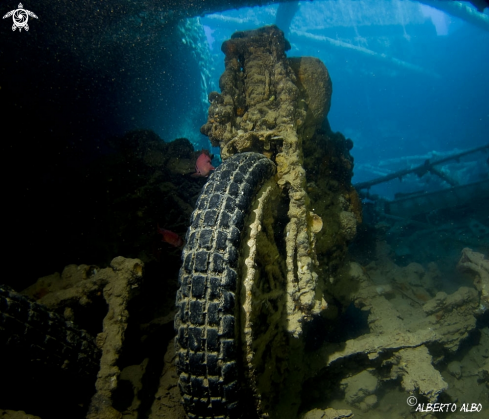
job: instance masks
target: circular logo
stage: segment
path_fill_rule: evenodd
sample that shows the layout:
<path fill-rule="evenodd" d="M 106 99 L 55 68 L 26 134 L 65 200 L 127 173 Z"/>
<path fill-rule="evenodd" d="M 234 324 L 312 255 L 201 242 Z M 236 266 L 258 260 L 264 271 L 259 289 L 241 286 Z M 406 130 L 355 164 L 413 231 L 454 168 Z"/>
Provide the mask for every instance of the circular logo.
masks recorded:
<path fill-rule="evenodd" d="M 28 17 L 28 16 L 25 10 L 21 9 L 17 9 L 14 13 L 13 16 L 13 20 L 17 27 L 23 27 L 27 23 Z"/>
<path fill-rule="evenodd" d="M 407 399 L 407 404 L 410 406 L 415 406 L 417 404 L 417 400 L 416 397 L 412 396 L 409 396 Z"/>

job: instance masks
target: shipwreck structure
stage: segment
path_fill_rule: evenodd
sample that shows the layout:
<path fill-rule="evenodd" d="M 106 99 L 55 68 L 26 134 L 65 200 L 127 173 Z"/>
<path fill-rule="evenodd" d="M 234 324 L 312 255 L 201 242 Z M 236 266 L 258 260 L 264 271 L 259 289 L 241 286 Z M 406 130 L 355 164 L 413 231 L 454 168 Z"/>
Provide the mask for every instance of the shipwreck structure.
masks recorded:
<path fill-rule="evenodd" d="M 236 34 L 222 46 L 227 65 L 220 81 L 220 92 L 211 92 L 208 119 L 201 130 L 222 150 L 223 163 L 208 180 L 185 177 L 197 156 L 187 139 L 165 144 L 153 133 L 139 130 L 118 140 L 118 151 L 91 173 L 110 205 L 107 215 L 122 246 L 106 243 L 106 248 L 137 253 L 137 258 L 114 257 L 106 267 L 80 264 L 66 266 L 62 273 L 43 277 L 19 293 L 7 287 L 0 287 L 0 345 L 9 355 L 1 359 L 7 375 L 2 392 L 15 411 L 1 412 L 6 417 L 61 417 L 113 419 L 164 418 L 345 418 L 373 411 L 378 405 L 393 418 L 411 413 L 404 399 L 415 395 L 421 402 L 457 401 L 469 394 L 486 406 L 489 381 L 487 312 L 489 307 L 489 263 L 484 255 L 466 248 L 459 259 L 458 273 L 464 280 L 449 290 L 436 263 L 397 265 L 393 259 L 392 250 L 381 237 L 369 243 L 368 258 L 361 264 L 348 258 L 348 245 L 354 240 L 362 220 L 362 203 L 352 183 L 352 140 L 330 130 L 326 121 L 333 87 L 324 63 L 312 57 L 287 58 L 288 43 L 280 29 L 273 26 Z M 154 229 L 163 219 L 178 228 L 179 235 L 188 227 L 185 249 L 162 248 Z M 396 396 L 401 388 L 402 401 L 391 404 L 381 393 Z M 462 358 L 459 351 L 472 338 L 469 356 Z M 345 321 L 363 319 L 355 328 Z M 58 386 L 49 386 L 52 375 Z"/>

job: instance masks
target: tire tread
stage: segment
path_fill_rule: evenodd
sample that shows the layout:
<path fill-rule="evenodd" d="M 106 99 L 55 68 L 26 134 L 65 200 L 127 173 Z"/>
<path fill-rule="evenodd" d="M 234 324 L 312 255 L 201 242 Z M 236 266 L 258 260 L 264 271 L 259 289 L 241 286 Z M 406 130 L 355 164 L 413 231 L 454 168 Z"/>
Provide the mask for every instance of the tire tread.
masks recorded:
<path fill-rule="evenodd" d="M 235 317 L 238 255 L 241 231 L 255 192 L 264 182 L 275 173 L 275 166 L 267 157 L 256 153 L 241 153 L 226 160 L 211 176 L 199 196 L 186 237 L 187 242 L 182 253 L 182 265 L 179 276 L 180 288 L 177 293 L 176 302 L 177 312 L 175 319 L 176 339 L 176 364 L 179 377 L 179 387 L 182 394 L 182 401 L 189 418 L 203 419 L 232 418 L 238 416 L 239 370 L 236 355 Z"/>

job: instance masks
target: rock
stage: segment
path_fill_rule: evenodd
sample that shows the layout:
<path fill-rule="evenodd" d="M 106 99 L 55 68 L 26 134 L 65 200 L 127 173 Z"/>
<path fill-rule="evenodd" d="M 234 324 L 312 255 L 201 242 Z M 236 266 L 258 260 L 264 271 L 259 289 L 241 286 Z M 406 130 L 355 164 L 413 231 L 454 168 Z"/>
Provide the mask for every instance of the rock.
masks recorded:
<path fill-rule="evenodd" d="M 357 229 L 357 220 L 355 216 L 352 212 L 342 211 L 340 214 L 340 221 L 343 232 L 347 240 L 351 240 L 355 237 Z"/>
<path fill-rule="evenodd" d="M 354 417 L 353 413 L 349 410 L 337 410 L 330 408 L 323 410 L 318 409 L 314 409 L 308 412 L 304 415 L 302 419 L 333 419 L 352 418 Z"/>
<path fill-rule="evenodd" d="M 23 411 L 3 410 L 0 409 L 0 418 L 3 419 L 41 419 L 40 417 L 28 414 Z"/>
<path fill-rule="evenodd" d="M 81 306 L 89 307 L 94 300 L 101 295 L 101 292 L 108 281 L 107 269 L 102 269 L 93 265 L 69 265 L 65 267 L 61 275 L 57 273 L 40 278 L 37 282 L 22 291 L 23 294 L 35 299 L 40 303 L 51 309 L 59 309 L 78 304 Z"/>
<path fill-rule="evenodd" d="M 423 310 L 428 314 L 432 314 L 437 312 L 443 309 L 446 305 L 447 294 L 444 292 L 438 292 L 434 298 L 429 301 L 423 306 Z"/>
<path fill-rule="evenodd" d="M 365 412 L 369 411 L 372 408 L 377 404 L 378 400 L 376 395 L 372 394 L 372 395 L 367 396 L 360 404 L 359 406 L 362 411 Z"/>
<path fill-rule="evenodd" d="M 393 368 L 393 372 L 395 372 L 402 377 L 401 386 L 410 394 L 418 393 L 427 397 L 432 403 L 436 401 L 439 394 L 448 388 L 447 384 L 443 379 L 440 373 L 432 366 L 432 358 L 426 347 L 423 345 L 416 348 L 410 348 L 402 349 L 395 354 L 397 361 L 397 366 Z"/>
<path fill-rule="evenodd" d="M 448 370 L 455 378 L 460 379 L 462 375 L 460 362 L 456 361 L 452 361 L 452 362 L 448 364 Z"/>
<path fill-rule="evenodd" d="M 364 371 L 351 377 L 346 378 L 341 381 L 341 387 L 345 392 L 345 400 L 350 404 L 354 406 L 360 406 L 360 403 L 364 401 L 366 397 L 372 395 L 376 391 L 378 384 L 378 379 L 368 371 Z M 368 403 L 372 403 L 372 399 L 369 399 Z M 374 403 L 375 405 L 376 399 Z"/>
<path fill-rule="evenodd" d="M 475 309 L 479 300 L 477 291 L 474 289 L 466 287 L 461 287 L 459 290 L 452 294 L 448 295 L 443 292 L 439 292 L 433 299 L 429 301 L 423 306 L 423 310 L 428 314 L 432 314 L 440 311 L 449 312 L 457 308 L 461 308 L 464 306 L 468 306 Z"/>
<path fill-rule="evenodd" d="M 475 252 L 468 248 L 464 248 L 462 251 L 462 256 L 457 267 L 459 271 L 471 274 L 474 278 L 474 285 L 481 294 L 479 309 L 479 314 L 484 313 L 489 307 L 489 260 L 487 260 L 483 254 Z"/>
<path fill-rule="evenodd" d="M 341 383 L 345 393 L 345 400 L 364 411 L 368 411 L 376 402 L 375 390 L 365 391 L 366 387 L 355 382 L 356 377 L 378 368 L 387 373 L 382 379 L 399 380 L 405 392 L 423 395 L 433 404 L 443 392 L 448 394 L 448 388 L 467 385 L 465 379 L 471 377 L 474 382 L 485 383 L 489 388 L 489 349 L 485 341 L 489 328 L 482 329 L 480 344 L 470 351 L 470 361 L 452 362 L 448 367 L 448 374 L 443 377 L 433 364 L 443 358 L 433 359 L 427 348 L 439 348 L 439 354 L 454 353 L 459 349 L 461 344 L 477 327 L 477 316 L 483 289 L 484 259 L 469 253 L 473 260 L 477 260 L 479 265 L 471 267 L 471 272 L 476 272 L 476 283 L 479 288 L 461 287 L 454 293 L 439 292 L 423 305 L 412 291 L 420 284 L 419 280 L 430 279 L 435 282 L 438 276 L 437 267 L 433 263 L 426 271 L 420 264 L 412 264 L 402 269 L 389 260 L 388 252 L 380 253 L 381 257 L 365 269 L 355 263 L 351 263 L 349 271 L 341 280 L 342 288 L 349 288 L 349 293 L 340 296 L 344 301 L 353 301 L 356 307 L 367 313 L 370 332 L 338 344 L 329 343 L 317 351 L 317 357 L 311 357 L 310 376 L 320 373 L 327 378 L 327 371 L 338 372 L 344 377 L 350 372 L 347 365 L 354 365 L 354 377 L 345 378 Z M 338 296 L 339 285 L 333 282 L 334 296 Z M 358 365 L 363 365 L 365 370 L 359 374 Z M 461 389 L 451 397 L 462 393 Z M 385 246 L 379 250 L 389 250 Z M 469 371 L 476 373 L 470 376 Z"/>
<path fill-rule="evenodd" d="M 412 284 L 413 285 L 423 285 L 421 281 L 425 274 L 425 270 L 424 270 L 423 266 L 418 263 L 412 262 L 404 268 L 404 271 L 408 279 L 408 282 Z"/>
<path fill-rule="evenodd" d="M 478 369 L 478 381 L 481 382 L 485 382 L 487 387 L 489 387 L 489 359 L 486 359 L 486 361 L 484 365 Z"/>

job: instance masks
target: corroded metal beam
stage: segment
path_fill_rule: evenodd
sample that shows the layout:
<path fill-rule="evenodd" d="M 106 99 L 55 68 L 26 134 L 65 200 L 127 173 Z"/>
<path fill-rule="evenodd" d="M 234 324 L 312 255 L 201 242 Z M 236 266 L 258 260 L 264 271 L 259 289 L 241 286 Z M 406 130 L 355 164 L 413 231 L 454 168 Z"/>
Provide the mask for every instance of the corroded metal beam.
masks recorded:
<path fill-rule="evenodd" d="M 446 162 L 452 160 L 457 160 L 461 157 L 470 154 L 480 151 L 483 151 L 489 149 L 489 144 L 487 144 L 476 148 L 452 155 L 442 159 L 430 162 L 429 160 L 422 164 L 415 167 L 398 171 L 382 177 L 376 178 L 372 180 L 355 184 L 354 187 L 358 190 L 367 189 L 375 185 L 389 181 L 397 178 L 400 179 L 405 176 L 412 173 L 416 174 L 420 177 L 427 173 L 432 171 L 432 167 Z"/>
<path fill-rule="evenodd" d="M 169 10 L 180 13 L 185 17 L 201 16 L 208 14 L 222 12 L 226 10 L 237 9 L 245 7 L 251 7 L 290 2 L 287 0 L 169 0 L 164 0 L 160 1 L 147 1 L 148 7 L 150 4 L 155 8 Z M 470 10 L 469 8 L 460 4 L 462 2 L 446 1 L 424 1 L 420 1 L 436 8 L 446 7 L 451 8 L 453 3 L 456 9 L 465 9 L 460 13 L 466 14 L 466 10 Z M 463 3 L 469 2 L 475 5 L 480 12 L 489 6 L 486 0 L 470 0 Z M 473 11 L 477 15 L 485 16 L 480 13 Z"/>
<path fill-rule="evenodd" d="M 479 9 L 479 12 L 462 3 L 457 1 L 445 1 L 423 0 L 416 0 L 419 2 L 442 11 L 450 15 L 461 19 L 484 30 L 489 31 L 489 16 L 482 13 L 484 8 L 489 7 L 486 2 L 481 0 L 476 2 L 469 2 Z"/>

